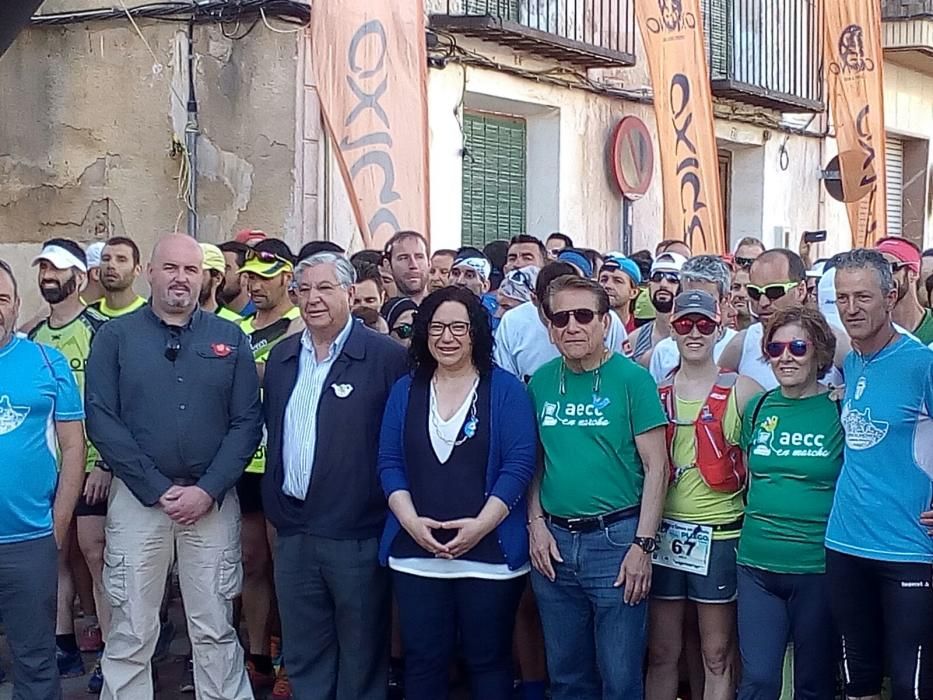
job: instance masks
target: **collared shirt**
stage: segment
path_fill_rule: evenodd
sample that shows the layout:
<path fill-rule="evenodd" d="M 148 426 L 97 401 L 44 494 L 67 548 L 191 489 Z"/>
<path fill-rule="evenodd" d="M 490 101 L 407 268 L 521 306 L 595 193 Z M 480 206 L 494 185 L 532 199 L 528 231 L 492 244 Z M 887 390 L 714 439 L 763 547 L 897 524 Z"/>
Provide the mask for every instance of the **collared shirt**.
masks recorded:
<path fill-rule="evenodd" d="M 137 312 L 107 322 L 97 333 L 88 359 L 86 401 L 88 434 L 115 475 L 123 481 L 144 505 L 153 505 L 174 482 L 194 482 L 218 501 L 237 481 L 261 439 L 261 407 L 259 399 L 258 378 L 247 338 L 235 325 L 197 309 L 185 327 L 167 326 L 147 304 Z"/>
<path fill-rule="evenodd" d="M 286 407 L 284 422 L 283 449 L 284 479 L 282 489 L 285 494 L 301 500 L 306 498 L 313 468 L 316 439 L 318 407 L 330 369 L 341 352 L 352 327 L 353 319 L 352 315 L 331 345 L 328 355 L 324 360 L 318 361 L 310 334 L 307 330 L 302 334 L 298 374 L 295 385 Z"/>

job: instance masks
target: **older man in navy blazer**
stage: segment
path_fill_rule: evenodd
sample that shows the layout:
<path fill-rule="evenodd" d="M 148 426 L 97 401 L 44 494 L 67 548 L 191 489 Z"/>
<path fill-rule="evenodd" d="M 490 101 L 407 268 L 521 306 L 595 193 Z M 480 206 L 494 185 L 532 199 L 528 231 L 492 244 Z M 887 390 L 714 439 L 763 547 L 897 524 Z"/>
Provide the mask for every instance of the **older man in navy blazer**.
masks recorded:
<path fill-rule="evenodd" d="M 283 652 L 296 700 L 385 700 L 387 691 L 389 595 L 387 572 L 378 565 L 377 548 L 387 509 L 376 473 L 378 442 L 384 409 L 392 384 L 408 370 L 405 350 L 391 340 L 353 321 L 350 311 L 356 274 L 346 257 L 326 251 L 300 261 L 295 271 L 300 309 L 307 330 L 285 340 L 272 351 L 265 368 L 264 402 L 267 431 L 267 466 L 262 485 L 265 514 L 277 530 L 275 580 L 283 632 Z"/>

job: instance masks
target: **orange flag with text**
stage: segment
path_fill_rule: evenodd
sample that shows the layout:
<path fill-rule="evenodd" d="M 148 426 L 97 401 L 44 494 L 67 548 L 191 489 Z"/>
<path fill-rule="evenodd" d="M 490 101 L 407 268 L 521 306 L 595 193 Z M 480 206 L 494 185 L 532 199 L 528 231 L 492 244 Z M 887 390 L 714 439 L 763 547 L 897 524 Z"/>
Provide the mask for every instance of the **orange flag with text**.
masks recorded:
<path fill-rule="evenodd" d="M 877 0 L 825 0 L 825 61 L 829 100 L 832 108 L 838 148 L 842 189 L 852 233 L 852 247 L 871 247 L 876 239 L 887 235 L 886 209 L 885 144 L 880 6 Z"/>
<path fill-rule="evenodd" d="M 655 0 L 636 0 L 635 6 L 649 65 L 658 133 L 664 207 L 664 238 L 684 239 L 695 253 L 723 254 L 727 252 L 721 201 L 718 160 L 709 77 L 699 0 L 683 0 L 677 3 L 659 2 Z"/>
<path fill-rule="evenodd" d="M 427 65 L 423 0 L 316 0 L 312 3 L 310 32 L 312 67 L 326 128 L 334 144 L 337 159 L 366 248 L 382 249 L 386 241 L 398 230 L 414 230 L 429 237 L 428 148 L 426 79 Z"/>

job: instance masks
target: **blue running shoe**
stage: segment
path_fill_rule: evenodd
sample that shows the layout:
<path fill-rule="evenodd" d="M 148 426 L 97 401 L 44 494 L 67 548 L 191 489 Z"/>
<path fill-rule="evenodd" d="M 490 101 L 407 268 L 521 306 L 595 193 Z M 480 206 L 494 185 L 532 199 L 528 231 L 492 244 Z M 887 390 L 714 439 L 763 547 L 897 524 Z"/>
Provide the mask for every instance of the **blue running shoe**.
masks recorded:
<path fill-rule="evenodd" d="M 65 652 L 60 649 L 56 649 L 56 658 L 60 677 L 65 678 L 73 678 L 83 676 L 86 672 L 81 655 L 80 651 L 76 650 L 73 652 Z"/>
<path fill-rule="evenodd" d="M 101 693 L 103 685 L 103 677 L 100 659 L 100 654 L 98 658 L 90 677 L 88 681 L 87 690 L 88 694 L 97 695 Z"/>

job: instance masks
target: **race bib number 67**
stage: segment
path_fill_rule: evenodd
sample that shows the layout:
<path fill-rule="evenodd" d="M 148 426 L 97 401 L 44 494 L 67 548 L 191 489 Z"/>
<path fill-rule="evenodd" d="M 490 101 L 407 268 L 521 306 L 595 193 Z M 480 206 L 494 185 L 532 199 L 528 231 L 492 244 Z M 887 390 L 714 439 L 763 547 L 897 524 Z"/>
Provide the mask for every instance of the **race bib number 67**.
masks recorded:
<path fill-rule="evenodd" d="M 662 519 L 658 535 L 658 548 L 653 555 L 653 564 L 704 576 L 708 573 L 712 532 L 711 527 L 667 519 Z"/>

